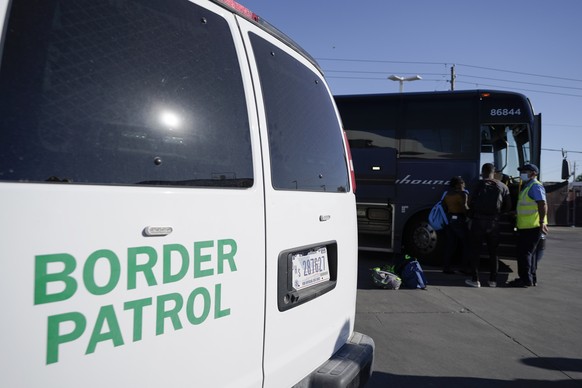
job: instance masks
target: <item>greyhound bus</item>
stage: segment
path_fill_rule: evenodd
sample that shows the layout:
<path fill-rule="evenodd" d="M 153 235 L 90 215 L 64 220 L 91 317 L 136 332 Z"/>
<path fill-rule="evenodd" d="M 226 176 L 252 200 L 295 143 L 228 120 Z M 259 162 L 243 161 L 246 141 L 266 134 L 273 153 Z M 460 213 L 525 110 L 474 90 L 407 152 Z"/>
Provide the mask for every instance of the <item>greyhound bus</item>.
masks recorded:
<path fill-rule="evenodd" d="M 427 220 L 430 209 L 442 196 L 452 176 L 462 176 L 469 189 L 478 180 L 482 164 L 490 162 L 496 166 L 496 176 L 509 186 L 515 207 L 519 186 L 519 166 L 525 163 L 533 163 L 539 166 L 541 149 L 541 114 L 536 115 L 528 98 L 524 95 L 512 92 L 487 90 L 353 95 L 334 96 L 350 143 L 357 184 L 357 213 L 360 250 L 383 251 L 410 254 L 422 261 L 436 264 L 443 250 L 443 236 L 431 228 Z M 501 219 L 501 243 L 498 253 L 505 257 L 515 257 L 515 222 L 509 214 Z"/>

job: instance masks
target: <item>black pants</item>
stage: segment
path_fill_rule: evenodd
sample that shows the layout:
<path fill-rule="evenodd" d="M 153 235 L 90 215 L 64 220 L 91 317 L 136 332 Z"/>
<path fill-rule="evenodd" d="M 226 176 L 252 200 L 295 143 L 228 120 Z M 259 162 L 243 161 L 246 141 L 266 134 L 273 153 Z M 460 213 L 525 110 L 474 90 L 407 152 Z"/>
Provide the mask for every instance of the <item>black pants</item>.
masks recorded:
<path fill-rule="evenodd" d="M 540 227 L 528 229 L 519 229 L 518 232 L 517 256 L 518 262 L 518 272 L 519 278 L 525 285 L 531 285 L 535 282 L 534 275 L 537 268 L 537 261 L 535 257 L 537 245 L 540 237 Z"/>
<path fill-rule="evenodd" d="M 496 252 L 499 245 L 499 222 L 495 219 L 476 219 L 471 220 L 470 237 L 472 249 L 471 263 L 472 281 L 479 281 L 479 275 L 480 253 L 483 242 L 486 242 L 489 258 L 489 267 L 490 273 L 489 280 L 497 282 L 498 264 L 498 257 Z"/>
<path fill-rule="evenodd" d="M 532 256 L 532 262 L 530 270 L 530 273 L 532 277 L 533 284 L 535 285 L 537 282 L 537 270 L 538 264 L 542 259 L 544 255 L 546 241 L 540 237 L 535 252 Z"/>
<path fill-rule="evenodd" d="M 454 254 L 459 246 L 462 251 L 461 261 L 462 259 L 461 267 L 464 268 L 468 266 L 468 260 L 470 253 L 470 247 L 468 241 L 468 229 L 465 216 L 457 216 L 453 218 L 449 216 L 449 224 L 445 227 L 446 239 L 445 251 L 443 261 L 443 266 L 445 270 L 451 269 L 452 259 Z"/>

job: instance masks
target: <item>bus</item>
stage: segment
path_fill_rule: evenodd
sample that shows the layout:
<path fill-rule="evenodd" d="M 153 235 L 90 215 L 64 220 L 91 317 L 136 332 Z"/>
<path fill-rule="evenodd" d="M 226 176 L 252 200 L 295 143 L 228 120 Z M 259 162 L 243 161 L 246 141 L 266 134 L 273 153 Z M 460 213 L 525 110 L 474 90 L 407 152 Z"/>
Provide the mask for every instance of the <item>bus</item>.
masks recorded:
<path fill-rule="evenodd" d="M 401 253 L 407 253 L 426 263 L 438 264 L 444 248 L 444 235 L 430 227 L 428 220 L 429 211 L 447 189 L 451 176 L 462 176 L 469 190 L 479 178 L 482 164 L 490 162 L 496 166 L 496 176 L 509 186 L 515 208 L 520 183 L 518 167 L 526 163 L 540 165 L 541 143 L 541 114 L 535 114 L 529 99 L 524 95 L 512 92 L 488 90 L 467 90 L 461 91 L 351 95 L 334 96 L 350 144 L 357 182 L 357 209 L 359 250 Z M 501 220 L 501 241 L 498 254 L 504 257 L 515 257 L 515 221 L 512 215 L 504 215 Z"/>

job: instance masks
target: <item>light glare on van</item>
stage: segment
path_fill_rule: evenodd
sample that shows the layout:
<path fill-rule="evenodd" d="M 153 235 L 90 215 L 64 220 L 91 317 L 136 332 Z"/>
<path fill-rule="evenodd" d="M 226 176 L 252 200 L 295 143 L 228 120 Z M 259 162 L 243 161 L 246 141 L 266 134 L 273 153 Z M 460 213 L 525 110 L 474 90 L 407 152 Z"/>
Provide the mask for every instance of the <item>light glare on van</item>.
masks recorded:
<path fill-rule="evenodd" d="M 174 129 L 180 126 L 181 124 L 181 120 L 179 116 L 179 115 L 174 112 L 167 110 L 160 112 L 160 114 L 159 119 L 162 125 L 169 127 L 170 129 Z"/>

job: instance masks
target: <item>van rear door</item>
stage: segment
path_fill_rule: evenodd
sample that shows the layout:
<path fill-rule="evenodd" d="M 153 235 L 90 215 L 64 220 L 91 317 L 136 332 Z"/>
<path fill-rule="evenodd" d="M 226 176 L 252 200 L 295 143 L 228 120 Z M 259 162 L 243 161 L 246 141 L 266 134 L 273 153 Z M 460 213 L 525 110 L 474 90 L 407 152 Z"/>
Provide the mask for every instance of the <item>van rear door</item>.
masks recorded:
<path fill-rule="evenodd" d="M 262 384 L 265 260 L 265 227 L 263 181 L 259 139 L 254 101 L 244 96 L 252 93 L 247 61 L 240 38 L 233 15 L 214 4 L 170 1 L 145 2 L 131 1 L 100 2 L 68 1 L 16 1 L 11 4 L 12 13 L 4 34 L 0 82 L 0 286 L 0 344 L 0 386 L 50 386 L 69 387 L 150 386 L 256 387 Z"/>
<path fill-rule="evenodd" d="M 321 75 L 313 65 L 276 39 L 252 25 L 241 20 L 245 45 L 252 48 L 251 64 L 258 64 L 251 72 L 255 81 L 258 105 L 265 105 L 265 112 L 258 112 L 264 159 L 267 244 L 266 249 L 266 304 L 264 366 L 265 386 L 291 386 L 313 371 L 314 367 L 322 364 L 346 342 L 352 332 L 354 323 L 357 251 L 355 199 L 351 190 L 342 133 L 331 95 Z"/>

